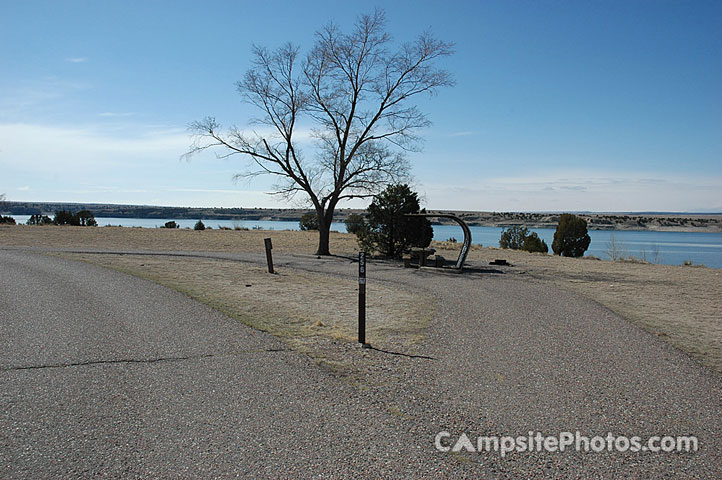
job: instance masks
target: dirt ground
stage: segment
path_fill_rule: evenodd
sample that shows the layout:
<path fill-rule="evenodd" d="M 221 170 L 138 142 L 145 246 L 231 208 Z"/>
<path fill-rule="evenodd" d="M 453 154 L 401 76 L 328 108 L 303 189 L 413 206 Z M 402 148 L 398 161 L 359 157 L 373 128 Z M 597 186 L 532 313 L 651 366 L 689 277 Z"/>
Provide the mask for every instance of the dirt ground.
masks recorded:
<path fill-rule="evenodd" d="M 641 327 L 691 355 L 701 363 L 722 372 L 722 302 L 722 270 L 703 267 L 673 266 L 567 258 L 473 246 L 467 260 L 473 265 L 485 265 L 495 259 L 505 259 L 514 266 L 504 268 L 510 274 L 527 275 L 582 294 L 602 304 Z M 94 261 L 168 284 L 225 312 L 273 332 L 273 318 L 294 317 L 289 332 L 316 334 L 342 339 L 353 338 L 354 315 L 350 312 L 343 316 L 348 322 L 335 319 L 341 306 L 354 303 L 327 293 L 338 280 L 304 272 L 272 280 L 256 273 L 253 266 L 226 265 L 223 261 L 196 259 L 179 266 L 157 257 L 110 256 L 94 255 Z M 308 254 L 315 251 L 318 235 L 313 232 L 277 231 L 177 230 L 110 227 L 92 228 L 18 225 L 0 227 L 0 246 L 24 246 L 54 248 L 80 248 L 118 250 L 159 250 L 225 252 L 263 252 L 263 238 L 271 237 L 275 253 Z M 379 292 L 377 311 L 384 312 L 384 302 L 392 298 L 405 304 L 406 320 L 417 318 L 408 325 L 401 317 L 395 332 L 373 332 L 381 342 L 388 335 L 401 335 L 408 341 L 415 341 L 426 320 L 418 316 L 421 305 L 413 294 L 385 286 L 389 291 Z M 359 250 L 353 235 L 331 232 L 331 249 L 334 254 L 355 255 Z M 316 297 L 307 295 L 322 296 L 323 300 L 312 318 L 294 306 Z M 460 245 L 435 242 L 436 251 L 449 260 L 456 258 Z M 202 284 L 191 283 L 188 269 L 204 272 Z M 238 282 L 257 295 L 247 296 L 238 293 Z"/>

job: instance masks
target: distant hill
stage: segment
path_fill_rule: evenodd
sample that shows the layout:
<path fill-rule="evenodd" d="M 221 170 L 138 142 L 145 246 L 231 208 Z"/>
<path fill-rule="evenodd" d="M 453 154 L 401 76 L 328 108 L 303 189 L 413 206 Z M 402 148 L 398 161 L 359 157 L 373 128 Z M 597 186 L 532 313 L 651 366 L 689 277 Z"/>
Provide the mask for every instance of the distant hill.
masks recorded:
<path fill-rule="evenodd" d="M 23 215 L 42 214 L 52 216 L 59 210 L 68 210 L 74 212 L 82 210 L 89 210 L 97 217 L 165 219 L 244 220 L 298 221 L 304 213 L 311 211 L 306 209 L 275 209 L 253 208 L 179 207 L 138 205 L 128 205 L 85 203 L 56 203 L 34 202 L 6 202 L 0 210 L 11 215 Z M 346 209 L 337 211 L 334 217 L 338 221 L 343 221 L 350 212 L 360 212 L 360 210 L 353 210 Z"/>
<path fill-rule="evenodd" d="M 198 207 L 179 207 L 82 203 L 6 202 L 0 208 L 0 213 L 15 215 L 42 214 L 52 216 L 58 210 L 68 210 L 74 212 L 82 210 L 89 210 L 97 217 L 164 219 L 243 220 L 299 221 L 302 215 L 314 210 L 302 209 L 228 208 Z M 586 219 L 590 229 L 603 230 L 649 230 L 722 232 L 722 214 L 696 214 L 652 212 L 638 213 L 605 213 L 577 212 L 577 214 Z M 430 210 L 429 213 L 448 213 L 455 214 L 472 226 L 483 226 L 506 227 L 521 225 L 531 228 L 556 228 L 560 213 L 550 212 L 525 213 L 521 212 L 493 212 Z M 334 221 L 342 223 L 350 213 L 364 213 L 361 209 L 340 209 L 335 212 Z M 452 220 L 431 218 L 434 224 L 454 224 Z"/>

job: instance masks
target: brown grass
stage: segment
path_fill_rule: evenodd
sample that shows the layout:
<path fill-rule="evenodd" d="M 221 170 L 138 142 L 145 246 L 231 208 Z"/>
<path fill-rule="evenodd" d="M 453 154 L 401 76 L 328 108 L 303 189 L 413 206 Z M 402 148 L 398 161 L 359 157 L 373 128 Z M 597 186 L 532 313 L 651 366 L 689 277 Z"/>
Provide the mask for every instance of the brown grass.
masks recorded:
<path fill-rule="evenodd" d="M 218 230 L 218 229 L 199 231 L 180 229 L 164 229 L 113 227 L 85 228 L 62 226 L 28 226 L 24 225 L 4 226 L 0 227 L 0 245 L 19 246 L 32 246 L 54 248 L 77 248 L 121 250 L 171 251 L 242 252 L 264 252 L 264 238 L 272 238 L 274 253 L 313 253 L 316 249 L 319 235 L 315 232 L 242 230 L 238 231 Z M 331 232 L 331 240 L 332 250 L 336 253 L 351 253 L 358 252 L 358 247 L 354 236 Z"/>
<path fill-rule="evenodd" d="M 722 372 L 722 299 L 722 269 L 644 264 L 566 258 L 473 246 L 468 261 L 485 264 L 497 258 L 504 258 L 515 266 L 507 270 L 549 281 L 593 299 L 694 357 L 707 366 Z M 346 281 L 305 272 L 294 272 L 271 280 L 250 266 L 232 262 L 198 259 L 180 261 L 167 258 L 125 256 L 122 262 L 94 255 L 110 266 L 161 282 L 173 282 L 172 286 L 247 322 L 272 331 L 273 327 L 262 322 L 292 317 L 289 331 L 325 335 L 335 338 L 352 338 L 354 315 L 341 309 L 356 301 L 349 298 L 335 298 L 329 287 L 336 285 L 334 291 L 357 291 Z M 272 231 L 201 231 L 104 227 L 100 228 L 1 226 L 0 245 L 117 250 L 159 250 L 225 252 L 263 252 L 263 238 L 272 238 L 275 253 L 314 253 L 318 234 L 311 232 Z M 408 302 L 403 318 L 394 328 L 403 330 L 406 339 L 418 338 L 421 326 L 413 323 L 417 298 L 399 291 L 383 293 L 379 296 L 398 295 Z M 352 255 L 359 251 L 353 235 L 331 233 L 331 249 L 334 253 Z M 461 246 L 437 242 L 433 245 L 448 259 L 455 259 Z M 299 302 L 313 305 L 314 316 L 294 308 Z M 331 318 L 335 312 L 343 312 L 350 323 L 337 323 Z M 397 334 L 389 332 L 374 332 L 380 339 Z M 378 304 L 379 312 L 385 312 L 383 304 Z M 325 327 L 313 325 L 319 320 Z M 228 296 L 218 294 L 225 289 Z"/>
<path fill-rule="evenodd" d="M 268 274 L 264 268 L 251 264 L 227 260 L 165 256 L 59 253 L 62 257 L 86 262 L 121 271 L 157 282 L 181 292 L 253 327 L 273 334 L 293 343 L 302 343 L 319 336 L 354 342 L 357 338 L 357 312 L 358 284 L 353 280 L 286 268 L 274 275 Z M 433 301 L 402 290 L 376 283 L 367 289 L 367 341 L 379 346 L 404 344 L 409 345 L 419 340 L 434 311 Z"/>

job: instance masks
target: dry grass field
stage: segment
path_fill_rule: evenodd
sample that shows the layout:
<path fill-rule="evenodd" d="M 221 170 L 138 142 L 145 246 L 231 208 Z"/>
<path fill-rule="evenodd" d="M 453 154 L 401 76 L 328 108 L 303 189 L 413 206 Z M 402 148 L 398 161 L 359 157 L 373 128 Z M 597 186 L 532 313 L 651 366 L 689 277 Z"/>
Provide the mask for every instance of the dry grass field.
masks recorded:
<path fill-rule="evenodd" d="M 673 266 L 565 258 L 473 246 L 468 259 L 472 264 L 485 264 L 497 258 L 507 259 L 514 266 L 505 269 L 510 274 L 524 275 L 551 282 L 591 298 L 692 356 L 701 363 L 722 372 L 722 299 L 722 270 L 702 267 Z M 165 284 L 213 306 L 253 326 L 287 337 L 317 335 L 340 339 L 353 339 L 355 321 L 354 312 L 343 310 L 355 302 L 337 295 L 329 288 L 345 280 L 304 272 L 272 277 L 261 274 L 262 268 L 222 260 L 198 259 L 175 261 L 170 257 L 100 255 L 84 256 L 73 253 L 72 257 L 115 268 Z M 0 230 L 0 246 L 22 246 L 69 249 L 232 252 L 263 252 L 263 238 L 272 237 L 275 253 L 314 253 L 318 234 L 310 232 L 270 231 L 176 230 L 109 227 L 94 228 L 60 227 L 2 226 Z M 392 335 L 395 341 L 413 342 L 419 336 L 432 310 L 412 294 L 390 286 L 384 286 L 371 301 L 377 302 L 371 310 L 387 316 L 391 301 L 403 304 L 403 315 L 397 315 L 393 327 L 386 330 L 369 332 L 380 345 Z M 338 254 L 354 255 L 358 250 L 354 235 L 331 233 L 331 251 Z M 448 259 L 455 259 L 460 245 L 435 242 L 436 250 Z M 308 309 L 299 306 L 313 304 L 313 315 L 308 315 Z"/>
<path fill-rule="evenodd" d="M 317 233 L 309 232 L 246 230 L 233 231 L 213 229 L 198 231 L 187 229 L 166 229 L 111 227 L 83 228 L 64 226 L 28 226 L 24 225 L 4 226 L 0 227 L 0 246 L 32 246 L 52 248 L 86 248 L 91 249 L 165 251 L 245 252 L 264 252 L 264 238 L 272 237 L 274 253 L 313 253 L 317 244 Z M 354 236 L 332 232 L 331 237 L 333 253 L 350 253 L 357 252 L 357 245 Z"/>
<path fill-rule="evenodd" d="M 265 267 L 230 260 L 167 256 L 60 253 L 62 257 L 108 267 L 157 282 L 181 292 L 253 327 L 273 334 L 301 349 L 308 342 L 319 336 L 334 340 L 355 341 L 357 334 L 357 283 L 353 280 L 286 268 L 269 276 Z M 409 345 L 419 340 L 434 311 L 433 300 L 423 298 L 401 289 L 377 283 L 367 293 L 367 340 L 380 347 L 399 344 Z"/>

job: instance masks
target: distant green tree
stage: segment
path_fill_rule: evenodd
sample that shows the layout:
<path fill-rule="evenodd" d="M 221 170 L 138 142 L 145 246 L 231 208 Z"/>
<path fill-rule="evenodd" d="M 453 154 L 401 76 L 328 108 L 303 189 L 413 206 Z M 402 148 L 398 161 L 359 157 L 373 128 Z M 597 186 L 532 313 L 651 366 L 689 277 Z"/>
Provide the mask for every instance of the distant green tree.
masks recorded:
<path fill-rule="evenodd" d="M 433 229 L 430 222 L 424 217 L 411 218 L 404 215 L 424 212 L 420 207 L 417 193 L 413 192 L 407 184 L 389 185 L 389 186 L 375 197 L 367 209 L 365 226 L 356 233 L 361 248 L 367 251 L 378 251 L 382 254 L 389 257 L 400 257 L 404 251 L 411 247 L 428 247 L 433 237 Z"/>
<path fill-rule="evenodd" d="M 97 223 L 93 214 L 93 213 L 88 210 L 80 210 L 76 215 L 81 226 L 97 226 Z"/>
<path fill-rule="evenodd" d="M 548 253 L 548 246 L 544 240 L 539 238 L 536 232 L 532 232 L 532 233 L 526 236 L 522 245 L 521 250 L 529 252 Z"/>
<path fill-rule="evenodd" d="M 317 214 L 313 213 L 307 213 L 303 214 L 299 222 L 299 226 L 300 230 L 305 231 L 318 231 L 319 227 Z"/>
<path fill-rule="evenodd" d="M 52 224 L 53 220 L 48 216 L 40 214 L 32 214 L 25 224 L 30 225 L 45 225 Z"/>
<path fill-rule="evenodd" d="M 55 216 L 52 222 L 57 225 L 87 226 L 97 226 L 97 223 L 92 212 L 85 210 L 80 211 L 74 215 L 71 211 L 60 210 L 55 213 Z"/>
<path fill-rule="evenodd" d="M 500 237 L 499 244 L 502 249 L 514 249 L 516 250 L 521 249 L 528 234 L 528 228 L 521 226 L 513 226 L 506 229 L 503 229 Z"/>
<path fill-rule="evenodd" d="M 365 218 L 363 215 L 352 213 L 346 218 L 345 223 L 347 232 L 350 233 L 355 234 L 360 231 L 365 227 Z"/>
<path fill-rule="evenodd" d="M 202 221 L 202 220 L 199 219 L 194 226 L 194 230 L 199 231 L 205 230 L 206 228 L 206 227 Z"/>
<path fill-rule="evenodd" d="M 16 223 L 15 219 L 11 216 L 4 216 L 0 215 L 0 224 L 2 224 L 15 225 Z"/>
<path fill-rule="evenodd" d="M 536 232 L 530 232 L 525 226 L 513 226 L 502 231 L 499 243 L 501 248 L 506 249 L 510 249 L 521 250 L 529 252 L 537 252 L 548 253 L 548 247 L 544 240 L 540 239 Z"/>
<path fill-rule="evenodd" d="M 584 219 L 572 214 L 562 214 L 559 219 L 559 223 L 555 232 L 552 247 L 554 254 L 570 257 L 581 257 L 588 248 L 590 244 L 591 240 L 587 230 L 587 223 Z"/>
<path fill-rule="evenodd" d="M 59 225 L 67 225 L 80 226 L 80 219 L 70 211 L 61 210 L 56 212 L 53 221 L 54 224 Z"/>

